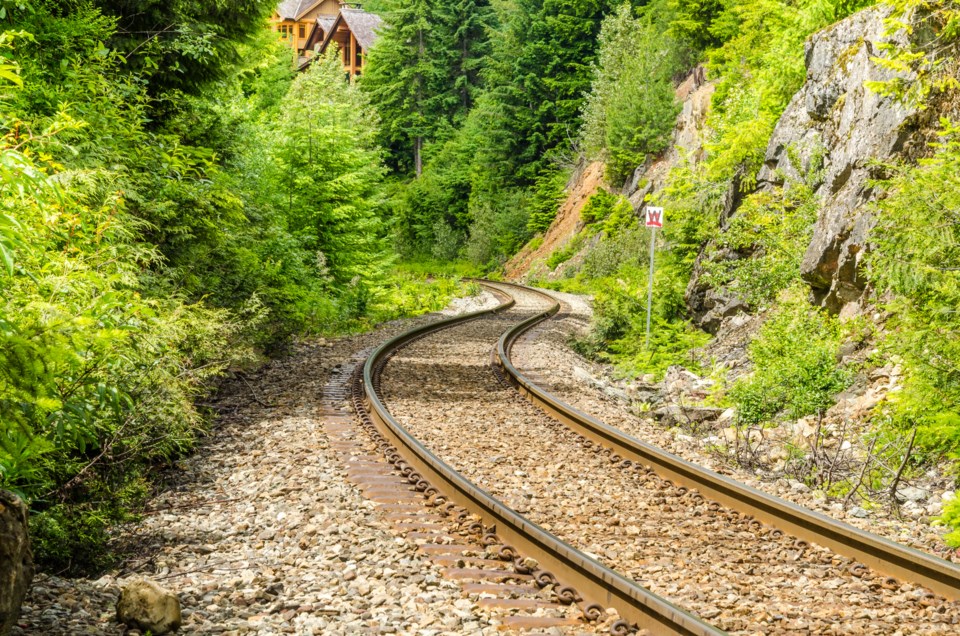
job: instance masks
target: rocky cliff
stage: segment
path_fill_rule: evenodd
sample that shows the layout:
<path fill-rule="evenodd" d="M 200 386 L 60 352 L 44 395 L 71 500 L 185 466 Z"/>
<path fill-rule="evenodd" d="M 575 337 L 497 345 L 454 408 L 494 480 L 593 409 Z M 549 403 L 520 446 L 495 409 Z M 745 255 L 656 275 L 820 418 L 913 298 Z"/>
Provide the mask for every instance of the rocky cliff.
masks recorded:
<path fill-rule="evenodd" d="M 840 311 L 846 304 L 859 301 L 865 288 L 861 266 L 873 220 L 866 204 L 876 195 L 869 181 L 877 176 L 875 162 L 895 159 L 907 150 L 919 130 L 912 121 L 917 112 L 894 98 L 881 96 L 865 87 L 868 82 L 891 80 L 894 74 L 876 63 L 880 44 L 889 40 L 884 22 L 888 9 L 874 8 L 856 14 L 813 36 L 805 46 L 807 77 L 804 87 L 795 96 L 779 121 L 770 141 L 758 180 L 759 188 L 781 185 L 786 177 L 800 178 L 822 159 L 822 177 L 817 193 L 822 203 L 812 239 L 805 253 L 801 269 L 803 278 L 811 287 L 816 300 L 832 311 Z M 907 45 L 902 32 L 894 38 L 894 45 Z"/>
<path fill-rule="evenodd" d="M 820 167 L 815 193 L 822 201 L 812 237 L 804 255 L 800 273 L 811 289 L 813 300 L 833 312 L 841 312 L 846 307 L 855 314 L 867 288 L 863 273 L 863 259 L 869 248 L 869 233 L 874 224 L 869 204 L 878 194 L 870 182 L 882 175 L 882 163 L 915 158 L 927 150 L 934 113 L 923 113 L 897 99 L 869 90 L 869 82 L 885 82 L 897 76 L 877 61 L 883 54 L 882 45 L 906 46 L 908 42 L 903 31 L 891 36 L 887 31 L 888 7 L 875 7 L 859 12 L 813 35 L 805 44 L 806 80 L 777 123 L 766 150 L 764 164 L 757 178 L 757 191 L 782 185 L 786 179 L 801 179 Z M 744 308 L 721 290 L 711 290 L 700 281 L 697 268 L 688 288 L 687 301 L 692 314 L 701 326 L 715 333 L 721 321 Z M 734 216 L 745 194 L 734 182 L 724 204 L 723 219 Z"/>
<path fill-rule="evenodd" d="M 7 491 L 0 490 L 0 635 L 7 635 L 19 616 L 21 604 L 25 596 L 33 577 L 33 565 L 28 532 L 26 507 L 20 499 Z"/>

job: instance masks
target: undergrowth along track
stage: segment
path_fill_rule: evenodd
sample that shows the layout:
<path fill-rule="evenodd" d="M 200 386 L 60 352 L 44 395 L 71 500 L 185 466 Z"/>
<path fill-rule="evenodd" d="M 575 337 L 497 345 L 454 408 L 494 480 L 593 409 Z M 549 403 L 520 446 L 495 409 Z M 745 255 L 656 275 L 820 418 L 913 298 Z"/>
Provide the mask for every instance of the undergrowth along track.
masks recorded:
<path fill-rule="evenodd" d="M 434 484 L 442 493 L 439 502 L 446 498 L 480 515 L 490 532 L 491 540 L 513 545 L 515 550 L 536 558 L 541 565 L 557 573 L 562 583 L 574 586 L 587 603 L 594 601 L 600 605 L 616 607 L 624 618 L 656 633 L 720 633 L 648 591 L 641 586 L 568 545 L 501 503 L 494 500 L 464 477 L 456 473 L 421 443 L 388 412 L 379 396 L 378 377 L 387 359 L 398 351 L 441 329 L 466 329 L 458 326 L 494 312 L 482 312 L 413 331 L 382 346 L 366 363 L 364 383 L 372 415 L 371 421 L 386 438 L 381 446 L 419 487 L 432 490 Z M 683 473 L 678 477 L 664 468 L 664 453 L 631 438 L 617 439 L 616 430 L 595 421 L 586 423 L 575 413 L 560 413 L 562 421 L 574 430 L 587 424 L 591 426 L 590 435 L 601 435 L 596 445 L 583 432 L 571 433 L 565 429 L 557 434 L 578 437 L 585 448 L 590 448 L 604 457 L 605 466 L 615 466 L 638 478 L 630 477 L 623 482 L 633 489 L 648 480 L 643 475 L 655 469 L 668 480 L 656 482 L 672 503 L 666 507 L 676 514 L 664 517 L 666 523 L 676 523 L 684 509 L 705 510 L 704 516 L 714 516 L 716 503 L 705 507 L 704 492 L 711 484 L 697 481 L 692 488 L 680 484 Z M 500 362 L 513 382 L 525 382 L 521 389 L 530 397 L 535 387 L 511 366 L 508 354 L 511 343 L 525 330 L 556 313 L 559 305 L 551 298 L 547 310 L 539 311 L 505 333 L 498 346 Z M 763 533 L 766 548 L 785 545 L 780 531 L 764 528 L 756 514 L 731 512 L 712 522 L 717 529 L 729 519 L 733 528 L 744 534 Z M 813 560 L 807 567 L 833 573 L 846 566 L 844 560 L 835 560 L 825 566 Z M 642 568 L 624 568 L 633 578 L 642 578 Z M 881 595 L 872 595 L 873 607 L 882 607 L 884 601 Z M 745 503 L 741 500 L 723 503 L 737 510 Z M 736 550 L 728 546 L 724 550 L 727 555 L 736 554 Z M 799 553 L 803 553 L 805 541 L 798 541 Z M 508 308 L 506 303 L 496 310 L 501 312 Z M 721 497 L 711 494 L 707 497 L 716 501 Z M 676 617 L 689 624 L 679 626 Z M 813 556 L 824 557 L 822 549 Z M 825 544 L 822 538 L 813 538 L 818 543 Z M 935 559 L 917 552 L 921 558 Z M 626 453 L 637 453 L 636 460 Z M 908 581 L 917 577 L 902 576 Z M 847 574 L 847 580 L 857 580 Z M 623 445 L 616 446 L 611 439 Z"/>

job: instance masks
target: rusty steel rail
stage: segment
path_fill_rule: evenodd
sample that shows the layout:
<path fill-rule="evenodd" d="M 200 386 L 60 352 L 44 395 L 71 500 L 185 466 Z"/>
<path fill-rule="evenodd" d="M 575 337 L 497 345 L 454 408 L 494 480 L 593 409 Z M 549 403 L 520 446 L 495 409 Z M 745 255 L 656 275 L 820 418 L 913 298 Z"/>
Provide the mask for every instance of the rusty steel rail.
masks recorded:
<path fill-rule="evenodd" d="M 889 540 L 751 487 L 685 460 L 633 437 L 567 404 L 538 386 L 516 368 L 510 358 L 511 347 L 520 336 L 547 318 L 536 316 L 517 325 L 503 334 L 497 346 L 496 359 L 504 373 L 527 399 L 589 440 L 610 448 L 621 457 L 651 468 L 661 477 L 689 489 L 695 489 L 703 496 L 794 536 L 830 548 L 838 554 L 851 558 L 885 575 L 921 585 L 951 600 L 960 600 L 960 567 L 951 562 Z M 554 300 L 549 294 L 523 287 Z M 496 284 L 512 287 L 517 285 L 500 282 Z"/>
<path fill-rule="evenodd" d="M 365 362 L 362 373 L 363 402 L 376 430 L 386 440 L 380 446 L 398 467 L 403 467 L 410 481 L 427 491 L 438 491 L 446 500 L 480 516 L 504 547 L 500 553 L 533 556 L 543 569 L 535 574 L 571 587 L 566 593 L 581 602 L 586 618 L 598 619 L 604 607 L 614 607 L 629 625 L 651 630 L 654 634 L 693 636 L 722 636 L 725 632 L 717 629 L 617 573 L 569 545 L 500 502 L 457 472 L 420 443 L 391 415 L 379 396 L 379 376 L 388 359 L 401 348 L 428 334 L 504 310 L 514 304 L 513 299 L 497 307 L 443 320 L 416 328 L 392 339 L 378 347 Z M 535 321 L 547 319 L 558 311 L 559 303 L 533 317 Z M 502 291 L 483 283 L 490 291 L 503 295 Z"/>

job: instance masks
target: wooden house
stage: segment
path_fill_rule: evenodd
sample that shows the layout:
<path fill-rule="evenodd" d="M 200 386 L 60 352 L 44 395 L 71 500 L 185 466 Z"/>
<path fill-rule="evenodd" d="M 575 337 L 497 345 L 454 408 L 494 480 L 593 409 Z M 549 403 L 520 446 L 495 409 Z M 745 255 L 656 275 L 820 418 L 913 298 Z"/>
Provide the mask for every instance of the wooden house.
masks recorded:
<path fill-rule="evenodd" d="M 329 24 L 318 19 L 316 24 L 307 37 L 304 53 L 312 51 L 319 55 L 323 55 L 331 45 L 336 44 L 339 49 L 345 72 L 352 78 L 361 73 L 366 61 L 366 54 L 377 40 L 377 29 L 381 27 L 382 21 L 378 15 L 364 11 L 358 5 L 343 3 L 337 15 Z M 312 56 L 302 55 L 299 69 L 303 70 L 309 65 Z"/>
<path fill-rule="evenodd" d="M 341 8 L 341 2 L 337 0 L 284 0 L 278 5 L 271 18 L 271 28 L 278 33 L 283 41 L 289 44 L 297 60 L 298 65 L 302 63 L 308 38 L 312 31 L 320 24 L 331 26 L 339 13 Z"/>

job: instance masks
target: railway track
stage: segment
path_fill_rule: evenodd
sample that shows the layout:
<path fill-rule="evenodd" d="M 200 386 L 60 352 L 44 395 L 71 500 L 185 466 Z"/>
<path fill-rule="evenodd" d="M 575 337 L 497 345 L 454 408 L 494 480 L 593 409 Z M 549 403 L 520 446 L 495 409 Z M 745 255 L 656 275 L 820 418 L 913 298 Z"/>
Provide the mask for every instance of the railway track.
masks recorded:
<path fill-rule="evenodd" d="M 502 557 L 511 560 L 535 580 L 556 590 L 558 602 L 579 602 L 587 618 L 600 618 L 605 607 L 614 607 L 622 618 L 611 631 L 625 633 L 636 627 L 657 634 L 779 633 L 828 634 L 952 634 L 959 623 L 960 567 L 876 537 L 752 489 L 671 456 L 569 407 L 539 388 L 512 365 L 509 354 L 512 343 L 528 329 L 560 311 L 559 303 L 542 293 L 503 284 L 487 285 L 505 299 L 499 308 L 419 328 L 383 344 L 367 360 L 354 386 L 354 401 L 387 458 L 442 512 L 477 515 L 473 530 Z"/>

